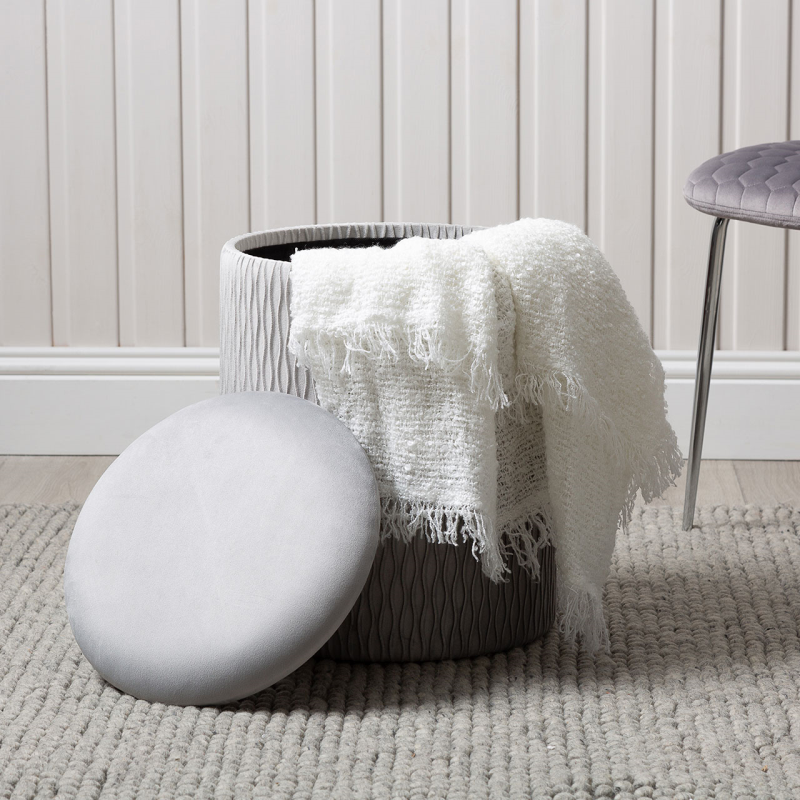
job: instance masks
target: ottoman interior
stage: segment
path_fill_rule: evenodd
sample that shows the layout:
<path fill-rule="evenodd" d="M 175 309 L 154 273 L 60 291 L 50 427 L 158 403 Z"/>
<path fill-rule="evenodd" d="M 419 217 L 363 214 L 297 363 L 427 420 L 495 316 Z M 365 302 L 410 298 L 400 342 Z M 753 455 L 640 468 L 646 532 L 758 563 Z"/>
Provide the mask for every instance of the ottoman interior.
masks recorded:
<path fill-rule="evenodd" d="M 400 241 L 400 238 L 357 238 L 333 239 L 303 242 L 289 242 L 281 244 L 271 245 L 245 250 L 246 254 L 259 258 L 289 262 L 292 254 L 298 250 L 328 247 L 346 248 L 380 246 L 384 248 L 390 247 Z"/>

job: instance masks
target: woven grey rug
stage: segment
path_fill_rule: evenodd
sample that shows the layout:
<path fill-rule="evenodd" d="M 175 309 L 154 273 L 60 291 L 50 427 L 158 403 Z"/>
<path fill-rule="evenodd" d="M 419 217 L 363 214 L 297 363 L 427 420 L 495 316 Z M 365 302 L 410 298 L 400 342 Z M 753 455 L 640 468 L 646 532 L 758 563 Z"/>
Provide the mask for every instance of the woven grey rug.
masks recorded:
<path fill-rule="evenodd" d="M 353 665 L 324 660 L 308 663 L 275 686 L 247 700 L 219 708 L 174 707 L 137 700 L 107 685 L 86 662 L 72 637 L 63 606 L 62 573 L 65 553 L 77 506 L 0 506 L 0 797 L 461 798 L 800 798 L 800 510 L 790 505 L 699 508 L 697 529 L 680 531 L 681 509 L 651 508 L 638 510 L 627 535 L 619 537 L 606 595 L 613 653 L 594 658 L 562 643 L 555 632 L 529 647 L 490 657 L 437 663 Z"/>

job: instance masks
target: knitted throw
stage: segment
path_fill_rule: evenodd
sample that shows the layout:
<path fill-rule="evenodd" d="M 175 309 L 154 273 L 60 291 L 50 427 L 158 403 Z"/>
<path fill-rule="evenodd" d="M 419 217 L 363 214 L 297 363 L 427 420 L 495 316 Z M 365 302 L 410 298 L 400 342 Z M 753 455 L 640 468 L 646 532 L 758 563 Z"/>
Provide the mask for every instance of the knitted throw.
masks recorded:
<path fill-rule="evenodd" d="M 602 610 L 602 592 L 619 526 L 627 526 L 638 490 L 646 502 L 661 494 L 680 473 L 682 457 L 666 414 L 663 371 L 616 275 L 598 248 L 575 226 L 554 220 L 527 219 L 470 233 L 458 240 L 411 237 L 389 248 L 321 248 L 296 251 L 291 257 L 290 346 L 299 362 L 311 370 L 320 404 L 346 423 L 369 455 L 379 484 L 382 506 L 382 536 L 426 536 L 433 541 L 470 544 L 485 573 L 495 581 L 506 579 L 508 558 L 517 558 L 535 577 L 539 570 L 538 549 L 547 542 L 555 545 L 557 569 L 557 625 L 569 641 L 579 633 L 588 649 L 608 648 L 608 633 Z"/>

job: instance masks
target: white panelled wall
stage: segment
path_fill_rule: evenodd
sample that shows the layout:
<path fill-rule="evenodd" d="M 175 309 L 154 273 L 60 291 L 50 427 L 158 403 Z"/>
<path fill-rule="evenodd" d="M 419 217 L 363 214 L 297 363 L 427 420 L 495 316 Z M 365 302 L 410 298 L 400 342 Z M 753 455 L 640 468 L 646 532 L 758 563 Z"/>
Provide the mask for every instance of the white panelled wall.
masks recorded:
<path fill-rule="evenodd" d="M 320 0 L 5 0 L 0 6 L 0 453 L 114 453 L 172 410 L 217 392 L 218 254 L 226 239 L 251 230 L 336 221 L 416 221 L 495 225 L 531 215 L 563 219 L 581 226 L 606 253 L 668 373 L 670 417 L 686 448 L 711 218 L 686 206 L 681 193 L 687 174 L 709 156 L 747 144 L 800 137 L 800 0 L 745 0 Z M 800 233 L 733 222 L 729 232 L 705 456 L 730 458 L 800 458 L 800 304 Z"/>

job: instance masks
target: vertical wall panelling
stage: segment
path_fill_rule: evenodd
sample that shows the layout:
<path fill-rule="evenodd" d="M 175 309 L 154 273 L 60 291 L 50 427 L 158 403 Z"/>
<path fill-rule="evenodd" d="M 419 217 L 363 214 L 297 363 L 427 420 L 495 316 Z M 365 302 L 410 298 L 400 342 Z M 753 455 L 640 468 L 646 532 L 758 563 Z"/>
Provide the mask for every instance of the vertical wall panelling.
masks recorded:
<path fill-rule="evenodd" d="M 447 222 L 450 218 L 449 198 L 450 184 L 449 139 L 450 134 L 449 81 L 449 0 L 383 0 L 383 33 L 384 55 L 383 63 L 384 195 L 384 215 L 386 220 L 403 221 Z"/>
<path fill-rule="evenodd" d="M 119 310 L 120 344 L 124 346 L 178 346 L 184 344 L 182 196 L 180 93 L 180 25 L 179 0 L 115 0 L 116 101 L 119 262 Z"/>
<path fill-rule="evenodd" d="M 789 231 L 787 238 L 787 270 L 785 291 L 786 323 L 785 350 L 800 350 L 800 231 Z M 791 9 L 790 69 L 788 98 L 790 119 L 789 139 L 800 140 L 800 64 L 800 1 L 792 0 Z"/>
<path fill-rule="evenodd" d="M 720 152 L 720 77 L 722 6 L 720 0 L 698 3 L 693 0 L 658 0 L 656 7 L 656 91 L 654 174 L 654 259 L 653 346 L 657 349 L 698 349 L 708 248 L 713 218 L 690 208 L 683 198 L 683 187 L 690 172 L 704 161 Z M 725 266 L 723 284 L 731 278 Z"/>
<path fill-rule="evenodd" d="M 545 217 L 564 220 L 586 229 L 586 169 L 587 29 L 586 0 L 520 0 L 519 72 L 520 154 L 520 217 Z"/>
<path fill-rule="evenodd" d="M 488 3 L 477 0 L 451 0 L 451 57 L 452 217 L 454 223 L 489 226 L 516 221 L 519 212 L 518 153 L 518 7 L 516 0 L 498 0 Z"/>
<path fill-rule="evenodd" d="M 251 223 L 253 230 L 315 223 L 314 40 L 314 0 L 249 0 L 250 116 Z"/>
<path fill-rule="evenodd" d="M 0 165 L 0 306 L 0 345 L 51 345 L 50 260 L 47 137 L 45 26 L 44 1 L 15 0 L 0 5 Z"/>
<path fill-rule="evenodd" d="M 382 203 L 382 44 L 381 5 L 378 1 L 366 3 L 355 0 L 316 0 L 316 121 L 317 143 L 317 222 L 364 222 L 384 219 Z M 424 26 L 426 21 L 420 20 L 417 24 Z"/>
<path fill-rule="evenodd" d="M 118 345 L 116 169 L 115 135 L 114 32 L 112 0 L 49 0 L 47 4 L 47 49 L 53 339 L 54 345 Z"/>
<path fill-rule="evenodd" d="M 645 331 L 651 333 L 652 204 L 654 43 L 654 0 L 596 0 L 589 4 L 589 140 L 591 144 L 589 160 L 589 183 L 588 234 L 603 251 L 616 273 Z"/>
<path fill-rule="evenodd" d="M 689 172 L 706 159 L 737 146 L 800 137 L 800 0 L 491 0 L 8 0 L 0 5 L 0 346 L 216 346 L 218 339 L 218 269 L 220 248 L 228 238 L 249 230 L 320 222 L 425 221 L 496 225 L 525 216 L 560 218 L 584 228 L 607 255 L 657 350 L 697 350 L 712 218 L 687 206 L 681 193 Z M 733 222 L 730 227 L 722 287 L 718 349 L 800 352 L 800 233 Z"/>
<path fill-rule="evenodd" d="M 182 84 L 186 344 L 192 346 L 217 346 L 218 340 L 219 314 L 218 310 L 219 258 L 222 245 L 232 237 L 250 230 L 248 83 L 248 23 L 247 0 L 183 0 L 181 4 L 181 50 Z"/>
<path fill-rule="evenodd" d="M 750 144 L 786 140 L 788 133 L 787 97 L 788 93 L 789 0 L 772 0 L 767 14 L 761 4 L 742 0 L 730 0 L 725 3 L 723 79 L 723 152 Z M 729 227 L 720 305 L 720 349 L 779 350 L 784 347 L 784 301 L 786 232 L 777 228 L 733 222 Z"/>

